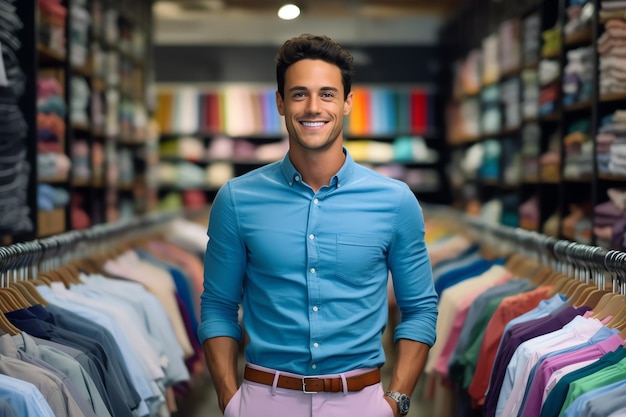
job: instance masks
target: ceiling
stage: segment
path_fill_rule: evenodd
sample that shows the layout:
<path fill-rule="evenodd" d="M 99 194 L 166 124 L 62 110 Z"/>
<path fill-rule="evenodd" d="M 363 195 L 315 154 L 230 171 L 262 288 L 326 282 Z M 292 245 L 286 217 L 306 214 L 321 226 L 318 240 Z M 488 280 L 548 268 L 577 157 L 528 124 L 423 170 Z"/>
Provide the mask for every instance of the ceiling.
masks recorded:
<path fill-rule="evenodd" d="M 240 13 L 275 14 L 279 7 L 286 3 L 298 4 L 304 13 L 314 16 L 335 16 L 364 15 L 384 17 L 407 14 L 448 14 L 459 8 L 464 0 L 325 0 L 169 0 L 157 0 L 157 3 L 166 4 L 164 3 L 175 4 L 182 12 L 201 13 Z"/>
<path fill-rule="evenodd" d="M 305 33 L 324 33 L 341 42 L 376 44 L 392 43 L 429 44 L 435 42 L 440 24 L 445 18 L 458 11 L 467 0 L 156 0 L 154 5 L 155 27 L 155 40 L 157 44 L 230 44 L 251 43 L 280 44 L 289 36 Z M 277 18 L 277 9 L 286 2 L 298 3 L 302 11 L 300 17 L 292 21 L 283 21 Z"/>

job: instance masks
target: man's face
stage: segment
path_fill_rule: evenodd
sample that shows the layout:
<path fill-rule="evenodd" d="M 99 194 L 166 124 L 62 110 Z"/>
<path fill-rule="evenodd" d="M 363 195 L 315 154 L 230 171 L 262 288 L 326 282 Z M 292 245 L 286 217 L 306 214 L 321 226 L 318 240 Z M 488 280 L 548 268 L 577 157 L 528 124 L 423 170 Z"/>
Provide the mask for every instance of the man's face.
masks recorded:
<path fill-rule="evenodd" d="M 304 59 L 292 64 L 285 73 L 284 100 L 277 91 L 276 98 L 279 113 L 284 116 L 291 148 L 298 147 L 303 150 L 318 151 L 329 149 L 332 145 L 342 147 L 342 137 L 343 117 L 349 114 L 352 106 L 352 92 L 345 101 L 340 68 L 321 60 Z"/>

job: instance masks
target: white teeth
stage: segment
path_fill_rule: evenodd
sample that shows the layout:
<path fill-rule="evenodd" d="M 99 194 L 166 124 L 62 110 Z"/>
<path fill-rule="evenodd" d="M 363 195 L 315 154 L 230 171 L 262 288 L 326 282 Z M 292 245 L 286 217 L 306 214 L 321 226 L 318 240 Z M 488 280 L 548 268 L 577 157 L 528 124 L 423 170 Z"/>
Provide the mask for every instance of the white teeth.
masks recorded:
<path fill-rule="evenodd" d="M 324 125 L 326 123 L 324 122 L 301 122 L 304 126 L 309 127 L 320 127 Z"/>

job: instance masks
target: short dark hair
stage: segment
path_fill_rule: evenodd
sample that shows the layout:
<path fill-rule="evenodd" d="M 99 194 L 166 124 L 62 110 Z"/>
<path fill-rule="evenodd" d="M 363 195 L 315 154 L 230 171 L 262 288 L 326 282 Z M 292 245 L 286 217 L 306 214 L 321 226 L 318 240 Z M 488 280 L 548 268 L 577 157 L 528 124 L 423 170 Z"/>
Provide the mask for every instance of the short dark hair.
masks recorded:
<path fill-rule="evenodd" d="M 341 70 L 342 81 L 344 89 L 344 100 L 351 90 L 353 70 L 353 58 L 349 52 L 336 42 L 327 36 L 321 35 L 302 34 L 302 35 L 287 40 L 280 49 L 276 57 L 276 73 L 278 93 L 284 98 L 285 73 L 289 66 L 303 59 L 318 59 L 337 66 Z"/>

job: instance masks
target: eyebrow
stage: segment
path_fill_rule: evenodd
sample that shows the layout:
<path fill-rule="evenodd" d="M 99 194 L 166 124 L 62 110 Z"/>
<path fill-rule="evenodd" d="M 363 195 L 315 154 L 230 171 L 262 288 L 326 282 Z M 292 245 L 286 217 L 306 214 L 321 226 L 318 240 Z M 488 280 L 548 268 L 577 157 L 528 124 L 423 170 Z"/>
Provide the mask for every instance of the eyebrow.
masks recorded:
<path fill-rule="evenodd" d="M 292 87 L 288 90 L 289 92 L 298 91 L 306 91 L 309 89 L 303 86 L 295 86 L 293 87 Z M 324 87 L 320 88 L 320 91 L 330 91 L 337 92 L 339 91 L 338 88 L 327 86 L 329 87 Z"/>

